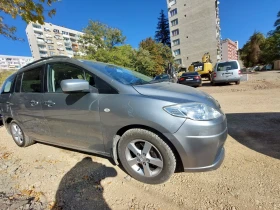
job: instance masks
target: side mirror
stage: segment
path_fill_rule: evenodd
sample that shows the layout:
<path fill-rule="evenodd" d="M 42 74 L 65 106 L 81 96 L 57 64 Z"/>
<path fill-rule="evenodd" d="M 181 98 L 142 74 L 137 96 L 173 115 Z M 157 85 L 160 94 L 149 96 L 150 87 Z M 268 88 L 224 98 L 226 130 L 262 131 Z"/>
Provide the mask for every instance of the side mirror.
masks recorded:
<path fill-rule="evenodd" d="M 60 84 L 63 92 L 90 92 L 89 82 L 86 81 L 81 79 L 69 79 L 65 80 L 62 80 Z"/>

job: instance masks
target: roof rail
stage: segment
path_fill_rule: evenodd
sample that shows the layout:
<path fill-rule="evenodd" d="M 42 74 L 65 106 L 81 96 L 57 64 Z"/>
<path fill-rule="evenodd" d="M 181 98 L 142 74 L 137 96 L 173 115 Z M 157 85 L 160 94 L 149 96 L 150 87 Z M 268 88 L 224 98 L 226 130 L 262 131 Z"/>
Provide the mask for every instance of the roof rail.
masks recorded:
<path fill-rule="evenodd" d="M 23 68 L 30 66 L 39 62 L 53 58 L 71 58 L 67 56 L 61 56 L 57 55 L 59 56 L 52 56 L 44 58 L 42 58 L 33 62 L 30 63 L 22 67 Z"/>

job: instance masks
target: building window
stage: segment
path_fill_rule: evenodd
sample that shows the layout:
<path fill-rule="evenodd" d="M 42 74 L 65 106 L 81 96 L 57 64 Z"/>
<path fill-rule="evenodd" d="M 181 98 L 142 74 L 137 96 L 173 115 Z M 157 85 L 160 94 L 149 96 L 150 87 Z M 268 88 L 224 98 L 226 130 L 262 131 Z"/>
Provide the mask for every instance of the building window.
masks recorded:
<path fill-rule="evenodd" d="M 70 33 L 63 31 L 62 30 L 62 34 L 67 35 Z"/>
<path fill-rule="evenodd" d="M 177 14 L 177 8 L 174 9 L 170 11 L 170 15 L 171 17 Z"/>
<path fill-rule="evenodd" d="M 54 50 L 54 46 L 50 45 L 48 45 L 48 49 L 50 50 Z"/>
<path fill-rule="evenodd" d="M 52 31 L 48 28 L 44 28 L 44 31 L 48 32 Z"/>
<path fill-rule="evenodd" d="M 59 30 L 58 29 L 54 29 L 53 32 L 55 33 L 59 33 Z"/>
<path fill-rule="evenodd" d="M 182 59 L 179 59 L 175 60 L 175 63 L 179 65 L 182 64 Z"/>
<path fill-rule="evenodd" d="M 173 40 L 173 46 L 180 45 L 180 39 L 175 39 L 177 40 Z"/>
<path fill-rule="evenodd" d="M 175 3 L 176 5 L 176 0 L 168 0 L 169 4 L 170 7 L 174 5 Z"/>
<path fill-rule="evenodd" d="M 171 26 L 179 25 L 178 24 L 178 19 L 173 20 L 171 22 Z"/>
<path fill-rule="evenodd" d="M 41 26 L 36 24 L 32 24 L 33 28 L 41 29 Z"/>
<path fill-rule="evenodd" d="M 51 39 L 47 39 L 46 42 L 46 43 L 51 44 L 53 44 L 53 41 Z"/>
<path fill-rule="evenodd" d="M 172 32 L 172 36 L 176 36 L 179 35 L 179 29 L 174 30 Z"/>
<path fill-rule="evenodd" d="M 50 54 L 51 56 L 55 55 L 55 52 L 51 51 L 50 50 Z"/>
<path fill-rule="evenodd" d="M 174 55 L 176 56 L 181 54 L 180 51 L 180 49 L 176 49 L 178 50 L 174 50 Z"/>

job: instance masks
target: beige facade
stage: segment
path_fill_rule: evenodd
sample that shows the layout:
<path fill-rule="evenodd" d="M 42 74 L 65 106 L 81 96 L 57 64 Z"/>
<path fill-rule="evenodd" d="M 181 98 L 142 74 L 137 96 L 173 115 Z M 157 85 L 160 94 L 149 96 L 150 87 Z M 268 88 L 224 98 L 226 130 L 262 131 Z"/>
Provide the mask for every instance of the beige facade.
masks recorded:
<path fill-rule="evenodd" d="M 218 2 L 217 0 L 167 0 L 170 30 L 172 50 L 176 63 L 181 64 L 182 67 L 188 67 L 192 62 L 201 61 L 204 54 L 209 52 L 213 63 L 215 63 L 221 59 L 220 56 L 220 24 Z"/>
<path fill-rule="evenodd" d="M 35 60 L 45 57 L 57 55 L 63 55 L 71 57 L 75 55 L 79 55 L 83 54 L 81 51 L 81 46 L 78 42 L 79 38 L 84 33 L 60 26 L 55 25 L 50 23 L 46 23 L 42 25 L 35 23 L 30 23 L 26 28 L 26 32 L 28 40 L 32 55 Z"/>
<path fill-rule="evenodd" d="M 3 70 L 15 69 L 19 69 L 24 66 L 28 64 L 29 63 L 33 62 L 33 58 L 31 57 L 22 56 L 4 55 L 0 55 L 0 71 Z"/>

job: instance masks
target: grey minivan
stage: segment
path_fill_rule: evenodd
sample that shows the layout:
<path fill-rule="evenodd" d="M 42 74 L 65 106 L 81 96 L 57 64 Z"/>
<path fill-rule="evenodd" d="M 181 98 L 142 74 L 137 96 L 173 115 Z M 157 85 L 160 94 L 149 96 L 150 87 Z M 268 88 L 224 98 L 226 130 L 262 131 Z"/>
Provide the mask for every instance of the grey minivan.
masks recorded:
<path fill-rule="evenodd" d="M 236 60 L 232 60 L 228 61 L 225 61 L 219 62 L 214 66 L 213 71 L 211 74 L 211 84 L 214 85 L 218 83 L 225 83 L 236 82 L 234 83 L 238 85 L 240 84 L 241 76 L 241 70 L 239 62 Z"/>
<path fill-rule="evenodd" d="M 213 170 L 219 167 L 224 157 L 224 143 L 227 137 L 227 126 L 226 117 L 217 101 L 209 95 L 193 88 L 169 82 L 158 82 L 149 77 L 133 71 L 109 64 L 83 60 L 78 60 L 62 56 L 56 56 L 39 60 L 25 66 L 6 80 L 1 90 L 0 101 L 4 124 L 18 146 L 25 147 L 37 142 L 41 142 L 87 152 L 100 154 L 105 156 L 112 157 L 116 164 L 121 163 L 126 172 L 139 181 L 151 184 L 158 184 L 167 181 L 175 171 L 195 172 Z"/>

